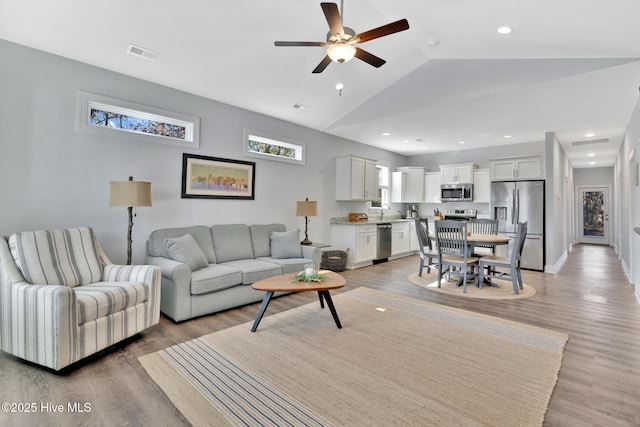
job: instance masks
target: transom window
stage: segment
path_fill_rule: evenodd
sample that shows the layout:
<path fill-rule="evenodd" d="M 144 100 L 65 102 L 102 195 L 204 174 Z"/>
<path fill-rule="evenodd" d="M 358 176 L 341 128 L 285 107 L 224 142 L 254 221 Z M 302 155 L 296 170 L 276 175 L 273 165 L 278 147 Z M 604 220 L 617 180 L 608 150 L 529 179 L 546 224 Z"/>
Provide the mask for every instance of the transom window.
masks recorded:
<path fill-rule="evenodd" d="M 130 102 L 84 92 L 80 92 L 79 97 L 78 129 L 94 132 L 105 132 L 109 134 L 115 131 L 120 132 L 120 136 L 138 137 L 156 142 L 161 142 L 193 148 L 199 148 L 198 134 L 199 122 L 198 118 L 141 105 Z"/>
<path fill-rule="evenodd" d="M 264 158 L 271 160 L 280 161 L 305 165 L 305 144 L 284 140 L 281 138 L 269 136 L 261 133 L 249 130 L 245 130 L 245 134 L 243 151 L 246 156 Z"/>

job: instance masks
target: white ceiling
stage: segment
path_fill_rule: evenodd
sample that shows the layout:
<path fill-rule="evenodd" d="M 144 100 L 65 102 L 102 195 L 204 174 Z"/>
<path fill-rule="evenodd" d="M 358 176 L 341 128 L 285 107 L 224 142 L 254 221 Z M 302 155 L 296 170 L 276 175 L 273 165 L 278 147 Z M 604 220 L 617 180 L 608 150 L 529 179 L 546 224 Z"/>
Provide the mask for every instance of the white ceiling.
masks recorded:
<path fill-rule="evenodd" d="M 344 64 L 333 63 L 321 74 L 310 73 L 325 55 L 323 47 L 274 47 L 274 40 L 325 41 L 328 27 L 318 0 L 240 0 L 223 2 L 216 0 L 114 0 L 104 3 L 79 0 L 0 0 L 0 38 L 265 114 L 405 155 L 420 154 L 544 140 L 546 131 L 554 131 L 575 167 L 612 166 L 640 92 L 640 1 L 634 0 L 483 0 L 344 0 L 344 24 L 359 33 L 402 18 L 409 19 L 410 30 L 363 43 L 360 47 L 388 61 L 378 69 L 356 59 Z M 126 53 L 131 43 L 159 53 L 155 62 Z M 612 142 L 574 147 L 571 141 L 610 138 Z M 497 28 L 506 24 L 514 29 L 510 35 L 498 35 Z M 340 96 L 333 86 L 340 81 L 346 85 Z M 292 108 L 297 102 L 309 107 L 303 110 Z"/>

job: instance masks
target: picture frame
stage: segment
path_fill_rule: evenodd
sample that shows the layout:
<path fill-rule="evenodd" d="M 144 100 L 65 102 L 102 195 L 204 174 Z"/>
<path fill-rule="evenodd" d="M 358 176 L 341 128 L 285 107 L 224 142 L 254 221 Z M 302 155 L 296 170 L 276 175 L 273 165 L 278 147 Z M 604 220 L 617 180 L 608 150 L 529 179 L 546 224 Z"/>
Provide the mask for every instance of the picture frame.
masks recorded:
<path fill-rule="evenodd" d="M 226 199 L 255 200 L 255 162 L 228 159 L 183 153 L 181 198 Z"/>

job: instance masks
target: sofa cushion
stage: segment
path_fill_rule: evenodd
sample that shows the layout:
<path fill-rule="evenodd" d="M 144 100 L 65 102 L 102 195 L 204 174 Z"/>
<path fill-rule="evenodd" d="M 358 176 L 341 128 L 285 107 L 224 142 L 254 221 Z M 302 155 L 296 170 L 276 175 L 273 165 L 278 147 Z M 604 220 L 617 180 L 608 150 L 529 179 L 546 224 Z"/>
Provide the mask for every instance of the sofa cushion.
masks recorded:
<path fill-rule="evenodd" d="M 148 301 L 149 295 L 149 287 L 145 284 L 137 282 L 101 282 L 82 286 L 75 287 L 74 291 L 76 295 L 78 324 L 81 325 Z"/>
<path fill-rule="evenodd" d="M 211 264 L 206 267 L 196 271 L 192 272 L 191 279 L 191 295 L 199 295 L 221 290 L 242 284 L 243 280 L 242 272 L 236 268 L 228 266 L 216 264 Z"/>
<path fill-rule="evenodd" d="M 289 230 L 291 231 L 277 232 L 272 232 L 270 237 L 271 243 L 271 257 L 276 259 L 297 258 L 302 258 L 302 251 L 299 240 L 299 230 Z"/>
<path fill-rule="evenodd" d="M 156 230 L 152 232 L 147 242 L 147 250 L 149 255 L 159 257 L 169 258 L 167 247 L 165 240 L 168 238 L 175 238 L 180 237 L 186 234 L 191 234 L 194 238 L 207 259 L 208 263 L 216 263 L 216 255 L 214 251 L 213 243 L 211 233 L 209 227 L 205 226 L 190 226 L 192 227 L 172 228 Z"/>
<path fill-rule="evenodd" d="M 59 285 L 73 287 L 101 281 L 103 268 L 99 255 L 96 240 L 92 229 L 87 227 L 56 230 L 36 231 L 14 233 L 9 239 L 9 244 L 12 255 L 23 276 L 28 283 L 43 285 Z"/>
<path fill-rule="evenodd" d="M 245 224 L 229 224 L 227 225 L 215 225 L 211 227 L 211 232 L 213 239 L 213 244 L 216 255 L 217 263 L 224 263 L 230 261 L 248 259 L 253 259 L 254 257 L 249 227 Z"/>
<path fill-rule="evenodd" d="M 232 267 L 241 271 L 242 273 L 242 283 L 247 285 L 263 279 L 277 275 L 282 274 L 282 269 L 280 265 L 252 259 L 244 259 L 242 260 L 237 260 L 224 263 L 225 266 Z"/>
<path fill-rule="evenodd" d="M 180 237 L 165 239 L 168 255 L 173 260 L 187 264 L 192 272 L 200 269 L 208 265 L 208 260 L 198 245 L 194 237 L 190 234 L 186 234 Z"/>
<path fill-rule="evenodd" d="M 315 268 L 313 260 L 304 258 L 297 258 L 277 259 L 269 257 L 261 257 L 256 260 L 280 265 L 282 269 L 282 274 L 292 273 L 297 272 L 304 271 L 307 267 L 311 268 Z"/>
<path fill-rule="evenodd" d="M 258 224 L 250 226 L 250 231 L 254 255 L 255 258 L 262 257 L 267 257 L 271 256 L 271 232 L 282 232 L 286 231 L 286 227 L 282 224 Z"/>

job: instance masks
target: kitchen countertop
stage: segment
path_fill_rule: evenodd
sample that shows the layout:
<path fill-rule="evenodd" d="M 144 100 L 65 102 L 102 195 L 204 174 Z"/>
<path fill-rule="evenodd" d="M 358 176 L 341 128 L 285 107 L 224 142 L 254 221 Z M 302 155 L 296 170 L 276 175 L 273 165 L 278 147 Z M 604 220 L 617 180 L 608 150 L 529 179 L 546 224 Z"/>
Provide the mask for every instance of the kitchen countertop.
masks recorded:
<path fill-rule="evenodd" d="M 332 218 L 331 224 L 342 225 L 366 225 L 370 224 L 391 223 L 410 222 L 415 220 L 412 218 L 403 218 L 395 216 L 386 216 L 381 219 L 378 217 L 369 217 L 369 221 L 357 222 L 352 222 L 347 219 L 349 218 Z M 423 219 L 433 220 L 433 217 L 419 217 Z"/>

